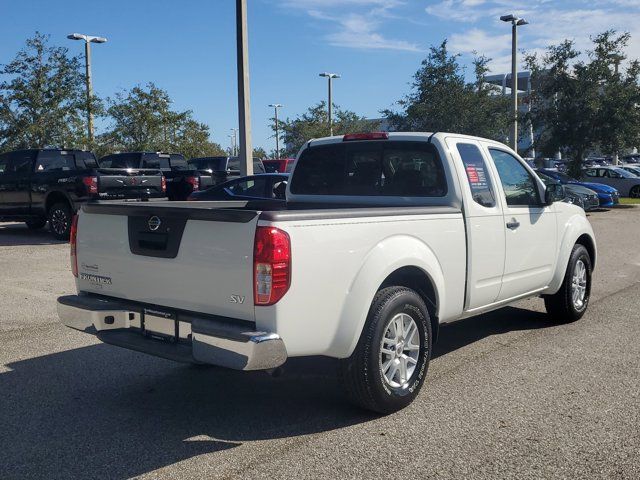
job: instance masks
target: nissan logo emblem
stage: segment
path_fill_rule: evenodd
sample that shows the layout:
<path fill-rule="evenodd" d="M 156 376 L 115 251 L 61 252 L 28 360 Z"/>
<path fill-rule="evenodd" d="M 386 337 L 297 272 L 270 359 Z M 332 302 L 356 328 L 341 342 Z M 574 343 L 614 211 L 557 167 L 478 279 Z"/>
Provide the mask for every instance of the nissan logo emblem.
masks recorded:
<path fill-rule="evenodd" d="M 156 216 L 153 216 L 149 218 L 148 223 L 149 230 L 154 231 L 155 231 L 160 227 L 161 223 L 161 222 L 160 218 Z"/>

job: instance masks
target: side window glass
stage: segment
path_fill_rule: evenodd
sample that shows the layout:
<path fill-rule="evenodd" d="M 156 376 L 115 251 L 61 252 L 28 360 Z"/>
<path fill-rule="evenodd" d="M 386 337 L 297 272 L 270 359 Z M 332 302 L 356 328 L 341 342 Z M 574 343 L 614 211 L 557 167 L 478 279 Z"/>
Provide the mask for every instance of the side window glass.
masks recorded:
<path fill-rule="evenodd" d="M 479 148 L 475 144 L 458 143 L 457 148 L 462 160 L 470 187 L 473 200 L 477 203 L 485 207 L 495 207 L 495 199 L 484 159 Z"/>
<path fill-rule="evenodd" d="M 512 206 L 540 206 L 540 200 L 536 182 L 519 160 L 507 152 L 495 149 L 489 149 L 491 155 L 496 166 L 505 194 L 507 205 Z"/>
<path fill-rule="evenodd" d="M 9 163 L 8 170 L 12 172 L 24 174 L 28 174 L 31 170 L 32 166 L 32 158 L 29 152 L 16 152 L 12 154 L 11 159 Z"/>

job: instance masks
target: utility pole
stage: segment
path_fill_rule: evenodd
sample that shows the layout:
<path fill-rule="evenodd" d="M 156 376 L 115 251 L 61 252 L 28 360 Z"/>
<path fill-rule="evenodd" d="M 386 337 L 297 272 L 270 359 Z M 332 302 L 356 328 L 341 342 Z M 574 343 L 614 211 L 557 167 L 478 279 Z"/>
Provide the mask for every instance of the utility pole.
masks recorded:
<path fill-rule="evenodd" d="M 333 136 L 332 113 L 332 79 L 337 78 L 341 78 L 339 74 L 324 72 L 319 74 L 320 77 L 326 77 L 328 80 L 328 120 L 330 136 Z"/>
<path fill-rule="evenodd" d="M 528 24 L 526 20 L 511 14 L 501 16 L 500 20 L 507 22 L 511 22 L 512 26 L 512 76 L 511 80 L 512 108 L 512 112 L 513 118 L 510 139 L 512 148 L 516 153 L 518 150 L 518 94 L 517 61 L 517 27 Z"/>
<path fill-rule="evenodd" d="M 271 104 L 268 106 L 274 108 L 275 126 L 276 151 L 276 157 L 280 159 L 279 138 L 279 133 L 278 112 L 278 108 L 284 107 L 282 106 L 284 105 L 275 103 L 276 104 Z"/>
<path fill-rule="evenodd" d="M 238 129 L 235 128 L 231 128 L 232 134 L 230 135 L 232 142 L 232 153 L 233 157 L 238 155 L 237 148 L 237 137 Z"/>
<path fill-rule="evenodd" d="M 237 45 L 237 66 L 238 88 L 238 106 L 240 141 L 239 158 L 240 156 L 240 172 L 242 176 L 253 175 L 253 152 L 251 136 L 250 102 L 249 79 L 248 46 L 247 21 L 247 0 L 236 0 L 236 23 Z"/>
<path fill-rule="evenodd" d="M 73 40 L 85 40 L 85 68 L 86 73 L 85 77 L 86 81 L 86 93 L 87 123 L 87 133 L 88 149 L 91 150 L 93 144 L 94 134 L 93 123 L 92 100 L 93 95 L 92 90 L 91 65 L 91 52 L 90 43 L 104 43 L 108 40 L 103 37 L 85 35 L 83 34 L 74 33 L 67 35 L 67 38 Z"/>

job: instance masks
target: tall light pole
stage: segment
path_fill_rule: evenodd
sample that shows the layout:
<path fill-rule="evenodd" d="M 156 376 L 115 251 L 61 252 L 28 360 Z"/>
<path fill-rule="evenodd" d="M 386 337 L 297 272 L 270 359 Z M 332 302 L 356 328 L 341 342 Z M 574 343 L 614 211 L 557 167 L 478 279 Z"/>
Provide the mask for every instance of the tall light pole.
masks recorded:
<path fill-rule="evenodd" d="M 247 19 L 247 0 L 236 0 L 236 25 L 237 47 L 237 66 L 238 88 L 238 104 L 240 143 L 239 155 L 240 159 L 240 174 L 244 176 L 253 174 L 253 153 L 251 136 L 250 102 L 249 79 L 248 46 Z"/>
<path fill-rule="evenodd" d="M 282 106 L 284 105 L 275 103 L 276 104 L 271 104 L 268 106 L 274 108 L 275 122 L 275 128 L 276 150 L 276 157 L 280 159 L 279 140 L 279 134 L 278 113 L 278 108 L 284 107 Z"/>
<path fill-rule="evenodd" d="M 91 54 L 90 43 L 103 43 L 107 42 L 107 38 L 74 33 L 68 35 L 67 38 L 73 40 L 85 40 L 85 54 L 86 76 L 87 115 L 88 117 L 87 125 L 88 133 L 88 149 L 92 149 L 93 140 L 94 136 L 93 131 L 93 115 L 91 106 L 92 92 L 91 65 Z"/>
<path fill-rule="evenodd" d="M 232 154 L 233 156 L 237 156 L 238 152 L 237 151 L 237 135 L 238 129 L 234 128 L 231 128 L 232 134 L 228 136 L 231 137 L 232 143 Z"/>
<path fill-rule="evenodd" d="M 340 78 L 340 75 L 334 73 L 324 72 L 319 74 L 320 77 L 326 77 L 328 80 L 328 119 L 330 135 L 333 136 L 332 113 L 332 79 L 336 78 Z"/>
<path fill-rule="evenodd" d="M 507 22 L 511 22 L 512 26 L 512 83 L 511 87 L 512 99 L 512 111 L 513 119 L 511 135 L 511 146 L 513 150 L 517 152 L 518 142 L 518 138 L 517 134 L 518 130 L 518 89 L 517 66 L 517 27 L 528 24 L 526 20 L 518 17 L 512 14 L 500 16 L 500 20 Z"/>

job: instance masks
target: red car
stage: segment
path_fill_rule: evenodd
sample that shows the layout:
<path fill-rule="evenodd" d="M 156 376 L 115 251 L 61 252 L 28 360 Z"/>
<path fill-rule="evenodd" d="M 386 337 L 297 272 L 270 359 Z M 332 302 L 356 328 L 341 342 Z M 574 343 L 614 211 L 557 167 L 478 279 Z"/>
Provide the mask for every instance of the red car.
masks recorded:
<path fill-rule="evenodd" d="M 262 161 L 264 165 L 266 173 L 288 173 L 292 171 L 295 158 L 285 158 L 283 159 L 266 159 Z"/>

